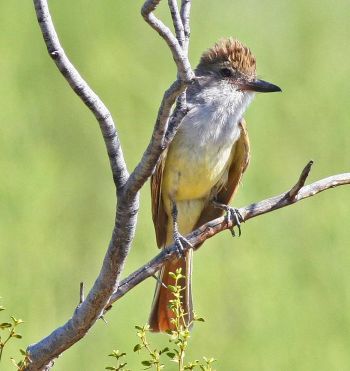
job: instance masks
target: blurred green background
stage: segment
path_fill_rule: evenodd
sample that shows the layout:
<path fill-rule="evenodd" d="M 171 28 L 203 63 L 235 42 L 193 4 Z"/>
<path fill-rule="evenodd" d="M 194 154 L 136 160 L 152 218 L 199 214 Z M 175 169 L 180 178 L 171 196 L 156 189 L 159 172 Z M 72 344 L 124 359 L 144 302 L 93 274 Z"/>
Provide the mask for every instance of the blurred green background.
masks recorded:
<path fill-rule="evenodd" d="M 77 304 L 80 280 L 90 288 L 99 270 L 113 226 L 115 199 L 107 157 L 98 127 L 92 116 L 70 89 L 48 56 L 37 23 L 31 1 L 13 0 L 0 2 L 0 294 L 8 312 L 1 313 L 1 321 L 10 313 L 25 320 L 22 330 L 23 340 L 6 350 L 1 370 L 13 370 L 8 357 L 17 355 L 17 349 L 40 339 L 68 319 Z M 195 256 L 194 279 L 195 309 L 207 322 L 194 327 L 190 358 L 197 359 L 203 355 L 215 357 L 217 370 L 325 370 L 350 370 L 350 187 L 329 191 L 296 205 L 255 219 L 245 224 L 242 238 L 232 239 L 228 232 L 213 238 Z M 259 76 L 282 86 L 283 94 L 259 95 L 246 114 L 252 147 L 252 161 L 234 205 L 241 206 L 285 191 L 295 182 L 303 166 L 312 158 L 316 162 L 309 181 L 350 170 L 350 135 L 349 102 L 350 51 L 349 0 L 308 0 L 239 0 L 205 1 L 193 1 L 191 59 L 194 67 L 202 51 L 224 36 L 235 36 L 251 47 L 257 58 Z M 140 15 L 141 1 L 86 1 L 50 0 L 50 7 L 62 42 L 71 59 L 115 116 L 129 169 L 134 167 L 148 142 L 162 93 L 174 79 L 175 68 L 164 42 L 145 24 Z M 111 362 L 106 355 L 115 348 L 128 352 L 130 369 L 139 371 L 141 357 L 131 351 L 137 341 L 133 325 L 146 323 L 156 282 L 151 279 L 137 287 L 119 302 L 107 316 L 108 326 L 100 320 L 85 338 L 57 360 L 56 370 L 102 370 Z M 132 271 L 157 252 L 151 218 L 149 188 L 147 184 L 142 193 L 137 233 L 124 275 Z M 162 4 L 158 14 L 168 21 L 166 5 Z"/>

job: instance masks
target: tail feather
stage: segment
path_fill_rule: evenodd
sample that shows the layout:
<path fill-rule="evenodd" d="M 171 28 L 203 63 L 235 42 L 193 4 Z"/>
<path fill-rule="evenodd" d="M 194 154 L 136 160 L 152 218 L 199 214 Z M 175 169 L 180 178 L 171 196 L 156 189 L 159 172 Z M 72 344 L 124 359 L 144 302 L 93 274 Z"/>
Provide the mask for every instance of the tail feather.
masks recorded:
<path fill-rule="evenodd" d="M 186 257 L 171 261 L 165 264 L 162 269 L 159 276 L 160 280 L 163 284 L 157 283 L 157 285 L 153 301 L 152 308 L 149 320 L 149 324 L 152 331 L 157 332 L 163 332 L 174 329 L 171 319 L 174 318 L 174 315 L 168 306 L 170 300 L 174 298 L 170 290 L 163 286 L 173 285 L 175 284 L 174 279 L 170 277 L 169 272 L 174 272 L 181 267 L 182 273 L 186 278 L 179 281 L 181 286 L 186 287 L 182 292 L 182 296 L 181 303 L 185 313 L 186 313 L 185 318 L 186 325 L 190 324 L 193 319 L 193 310 L 191 285 L 192 271 L 192 259 L 193 251 L 189 250 L 186 254 Z"/>

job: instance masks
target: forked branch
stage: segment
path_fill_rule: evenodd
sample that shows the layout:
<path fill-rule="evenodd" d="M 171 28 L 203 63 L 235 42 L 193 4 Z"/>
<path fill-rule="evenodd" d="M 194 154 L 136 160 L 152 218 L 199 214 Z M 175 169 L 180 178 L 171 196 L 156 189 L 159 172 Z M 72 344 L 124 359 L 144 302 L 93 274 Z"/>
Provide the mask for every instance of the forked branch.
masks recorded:
<path fill-rule="evenodd" d="M 171 11 L 176 36 L 175 37 L 168 27 L 153 14 L 160 0 L 147 0 L 144 4 L 141 11 L 142 15 L 147 23 L 162 37 L 169 47 L 177 68 L 177 79 L 168 89 L 164 94 L 160 107 L 150 142 L 139 163 L 131 175 L 126 186 L 126 192 L 135 193 L 141 188 L 153 172 L 158 160 L 163 152 L 167 147 L 177 130 L 182 118 L 186 112 L 186 107 L 183 105 L 177 105 L 171 120 L 171 125 L 169 125 L 169 120 L 172 108 L 177 99 L 185 90 L 195 77 L 188 58 L 189 24 L 190 1 L 183 1 L 181 11 L 182 17 L 178 9 L 177 1 L 167 0 Z M 183 18 L 185 25 L 181 22 Z M 171 133 L 168 133 L 169 126 Z"/>
<path fill-rule="evenodd" d="M 172 108 L 179 95 L 184 92 L 187 86 L 194 77 L 187 55 L 188 33 L 189 11 L 188 1 L 184 1 L 186 9 L 181 8 L 181 15 L 178 9 L 176 1 L 169 1 L 176 33 L 176 38 L 171 32 L 153 13 L 161 0 L 147 0 L 142 9 L 142 13 L 145 19 L 160 35 L 167 43 L 171 51 L 177 67 L 178 78 L 165 93 L 158 114 L 151 140 L 139 164 L 130 177 L 127 170 L 115 125 L 110 113 L 98 96 L 93 92 L 67 57 L 60 43 L 50 15 L 47 0 L 33 0 L 39 24 L 49 53 L 59 70 L 72 88 L 94 115 L 98 121 L 104 138 L 118 195 L 115 222 L 110 242 L 99 274 L 91 290 L 85 299 L 82 291 L 80 297 L 80 303 L 69 320 L 45 338 L 36 343 L 29 346 L 27 350 L 30 358 L 30 363 L 26 370 L 49 370 L 53 364 L 53 360 L 83 337 L 102 314 L 114 291 L 118 288 L 120 276 L 122 271 L 132 243 L 136 226 L 138 210 L 138 191 L 150 176 L 162 152 L 166 148 L 165 139 L 168 123 Z M 172 133 L 176 132 L 179 122 L 173 122 Z M 182 116 L 177 113 L 172 116 L 180 121 Z M 186 25 L 182 25 L 182 19 L 186 19 Z"/>

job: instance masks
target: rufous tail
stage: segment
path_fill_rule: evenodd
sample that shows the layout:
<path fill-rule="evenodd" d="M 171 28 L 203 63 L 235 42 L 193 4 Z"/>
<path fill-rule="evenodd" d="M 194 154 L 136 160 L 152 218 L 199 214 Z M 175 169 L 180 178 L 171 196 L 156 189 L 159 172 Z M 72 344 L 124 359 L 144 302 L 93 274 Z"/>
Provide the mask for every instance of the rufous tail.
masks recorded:
<path fill-rule="evenodd" d="M 169 272 L 176 272 L 177 269 L 181 268 L 181 272 L 186 278 L 180 280 L 178 284 L 185 288 L 181 293 L 182 297 L 181 301 L 182 307 L 185 313 L 185 319 L 186 325 L 192 324 L 193 316 L 192 293 L 191 289 L 192 265 L 193 252 L 191 248 L 186 254 L 186 256 L 169 262 L 165 264 L 160 272 L 159 279 L 163 284 L 161 285 L 158 281 L 153 301 L 152 308 L 149 320 L 149 324 L 152 331 L 157 332 L 165 332 L 168 330 L 173 330 L 175 326 L 171 323 L 171 319 L 174 318 L 174 313 L 169 308 L 169 301 L 174 299 L 172 292 L 166 288 L 169 285 L 174 285 L 175 283 L 174 279 L 170 277 Z"/>

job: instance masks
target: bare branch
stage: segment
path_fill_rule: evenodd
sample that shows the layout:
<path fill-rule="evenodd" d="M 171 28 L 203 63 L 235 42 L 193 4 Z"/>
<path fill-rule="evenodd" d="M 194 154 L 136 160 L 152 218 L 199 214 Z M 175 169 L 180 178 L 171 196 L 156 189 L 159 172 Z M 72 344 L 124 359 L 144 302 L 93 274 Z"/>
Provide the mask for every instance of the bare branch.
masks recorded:
<path fill-rule="evenodd" d="M 60 43 L 51 18 L 46 0 L 34 0 L 34 3 L 37 17 L 43 36 L 49 54 L 62 74 L 74 91 L 82 100 L 98 120 L 105 143 L 109 158 L 115 185 L 120 192 L 127 180 L 128 176 L 127 168 L 125 163 L 123 154 L 113 119 L 109 111 L 100 99 L 88 85 L 67 57 Z"/>
<path fill-rule="evenodd" d="M 184 27 L 182 23 L 182 21 L 178 7 L 177 0 L 168 0 L 168 3 L 172 18 L 174 26 L 176 37 L 178 41 L 181 48 L 183 49 L 183 48 L 185 41 Z"/>
<path fill-rule="evenodd" d="M 176 38 L 172 33 L 168 27 L 154 15 L 154 11 L 160 2 L 160 0 L 146 0 L 142 8 L 141 13 L 145 20 L 165 41 L 167 43 L 172 54 L 177 67 L 180 80 L 184 82 L 191 82 L 194 76 L 188 59 L 187 54 L 184 53 L 180 44 Z M 174 26 L 175 30 L 184 26 L 175 23 Z M 180 19 L 176 17 L 174 20 L 176 22 L 180 21 Z"/>
<path fill-rule="evenodd" d="M 83 337 L 100 317 L 112 294 L 118 286 L 119 278 L 125 263 L 135 231 L 139 202 L 137 193 L 125 195 L 123 191 L 128 175 L 115 126 L 110 113 L 98 97 L 90 88 L 67 58 L 60 44 L 48 9 L 47 0 L 34 0 L 37 17 L 49 52 L 61 72 L 73 89 L 94 114 L 98 121 L 105 141 L 118 194 L 119 194 L 116 213 L 115 224 L 110 242 L 99 274 L 87 297 L 78 306 L 69 320 L 62 326 L 58 328 L 45 338 L 36 343 L 29 346 L 27 350 L 30 355 L 30 363 L 25 370 L 49 370 L 53 365 L 53 360 Z"/>
<path fill-rule="evenodd" d="M 164 94 L 150 142 L 139 163 L 131 175 L 126 186 L 126 192 L 134 193 L 139 190 L 151 175 L 160 156 L 170 141 L 164 141 L 172 108 L 177 98 L 184 92 L 186 88 L 194 79 L 194 75 L 189 62 L 187 52 L 184 52 L 178 40 L 172 33 L 168 27 L 154 15 L 154 11 L 161 0 L 146 0 L 142 8 L 141 13 L 146 21 L 165 41 L 168 45 L 171 51 L 177 67 L 178 77 L 177 79 Z M 174 10 L 173 20 L 175 30 L 182 30 L 181 19 L 178 15 L 177 4 L 175 9 L 175 2 L 169 0 L 169 4 Z M 181 121 L 177 121 L 176 125 L 173 121 L 171 138 L 173 137 Z M 181 120 L 183 116 L 182 114 L 174 114 L 173 117 Z"/>
<path fill-rule="evenodd" d="M 312 164 L 313 166 L 313 161 L 311 160 L 305 167 L 302 172 L 297 182 L 292 188 L 289 192 L 289 197 L 292 199 L 294 199 L 297 195 L 300 190 L 305 184 L 307 178 L 311 170 Z"/>
<path fill-rule="evenodd" d="M 190 36 L 190 16 L 191 4 L 191 0 L 182 0 L 181 3 L 181 11 L 180 9 L 181 18 L 184 30 L 185 41 L 183 45 L 183 49 L 186 54 L 188 53 L 189 42 Z"/>
<path fill-rule="evenodd" d="M 80 282 L 80 286 L 79 299 L 79 305 L 82 304 L 82 303 L 85 299 L 84 286 L 84 282 Z"/>
<path fill-rule="evenodd" d="M 277 196 L 257 202 L 241 208 L 239 210 L 244 222 L 258 216 L 293 204 L 304 199 L 315 195 L 328 189 L 344 185 L 350 185 L 350 173 L 335 175 L 315 182 L 309 185 L 301 187 L 295 196 L 291 197 L 289 191 Z M 165 248 L 155 257 L 137 270 L 121 281 L 117 291 L 113 295 L 109 304 L 109 310 L 112 303 L 118 300 L 129 291 L 137 285 L 149 277 L 154 275 L 166 262 L 174 258 L 178 252 L 177 248 L 174 244 Z M 206 240 L 227 229 L 230 229 L 236 225 L 236 220 L 228 220 L 223 216 L 207 223 L 191 233 L 185 238 L 195 247 L 202 244 Z M 303 176 L 310 170 L 311 161 L 302 172 Z M 184 247 L 185 251 L 190 248 L 187 245 Z"/>
<path fill-rule="evenodd" d="M 165 93 L 161 103 L 155 125 L 150 142 L 139 163 L 131 174 L 126 186 L 126 192 L 135 193 L 140 189 L 151 175 L 156 164 L 160 156 L 166 147 L 164 145 L 164 139 L 167 126 L 172 107 L 175 102 L 177 97 L 186 89 L 186 85 L 177 80 L 171 86 Z"/>
<path fill-rule="evenodd" d="M 103 313 L 112 295 L 116 291 L 119 284 L 119 278 L 124 266 L 134 235 L 139 204 L 139 198 L 138 191 L 151 174 L 156 163 L 164 148 L 164 139 L 167 126 L 172 107 L 178 96 L 183 92 L 194 77 L 187 56 L 182 50 L 178 41 L 166 26 L 155 17 L 152 12 L 161 0 L 147 0 L 142 10 L 145 19 L 166 41 L 173 55 L 178 71 L 178 78 L 165 93 L 159 111 L 152 139 L 140 163 L 129 179 L 126 166 L 113 120 L 109 112 L 97 95 L 93 92 L 68 59 L 59 41 L 53 25 L 46 0 L 33 0 L 37 16 L 46 45 L 50 55 L 63 75 L 77 94 L 94 114 L 98 121 L 105 141 L 118 194 L 118 199 L 114 230 L 103 263 L 101 270 L 92 288 L 85 299 L 81 291 L 81 302 L 75 310 L 72 316 L 66 323 L 38 342 L 29 346 L 27 350 L 30 357 L 30 363 L 26 370 L 49 370 L 53 365 L 53 360 L 83 337 Z M 181 18 L 178 12 L 174 14 L 175 30 L 181 31 Z"/>

